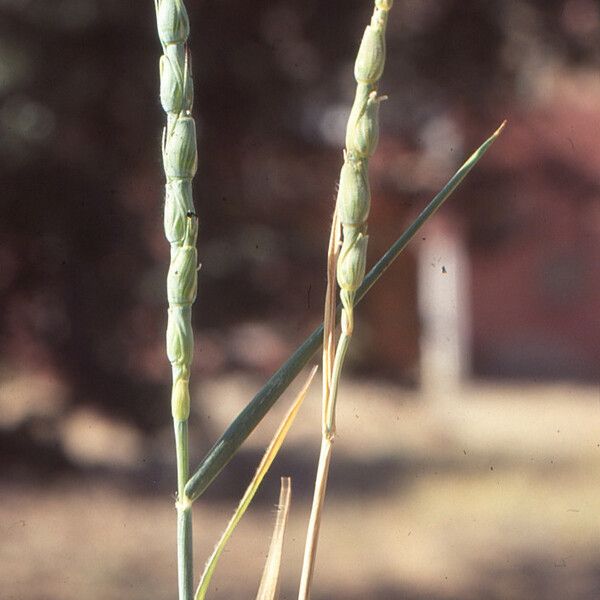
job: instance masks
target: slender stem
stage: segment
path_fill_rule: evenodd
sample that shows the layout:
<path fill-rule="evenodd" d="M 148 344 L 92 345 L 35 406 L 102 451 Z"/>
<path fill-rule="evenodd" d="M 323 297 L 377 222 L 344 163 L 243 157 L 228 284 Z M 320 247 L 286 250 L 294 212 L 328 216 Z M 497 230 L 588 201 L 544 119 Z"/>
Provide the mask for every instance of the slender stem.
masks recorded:
<path fill-rule="evenodd" d="M 298 599 L 301 600 L 308 600 L 312 584 L 319 534 L 322 511 L 326 494 L 326 490 L 333 445 L 333 438 L 325 435 L 322 438 L 317 474 L 315 482 L 315 488 L 307 532 L 307 541 L 306 541 Z"/>
<path fill-rule="evenodd" d="M 177 502 L 177 544 L 178 566 L 178 590 L 180 599 L 188 600 L 192 600 L 194 592 L 193 587 L 193 565 L 192 506 L 189 500 L 186 502 Z"/>
<path fill-rule="evenodd" d="M 180 421 L 174 419 L 178 489 L 176 506 L 177 514 L 177 546 L 178 568 L 178 587 L 180 600 L 193 600 L 193 565 L 192 506 L 185 494 L 185 485 L 188 479 L 189 471 L 188 426 L 188 420 Z"/>
<path fill-rule="evenodd" d="M 187 484 L 186 493 L 193 500 L 200 496 L 228 463 L 241 445 L 269 411 L 289 385 L 306 365 L 322 343 L 323 335 L 323 323 L 316 328 L 287 360 L 271 377 L 262 388 L 232 422 L 201 462 Z M 359 303 L 375 283 L 400 254 L 419 229 L 448 198 L 496 140 L 503 129 L 504 124 L 476 150 L 418 216 L 371 269 L 356 293 L 355 305 Z M 337 315 L 341 314 L 341 304 L 337 310 Z"/>
<path fill-rule="evenodd" d="M 318 544 L 320 525 L 326 493 L 330 464 L 333 448 L 333 442 L 335 435 L 335 415 L 337 395 L 342 370 L 351 339 L 351 333 L 343 331 L 340 337 L 331 369 L 331 381 L 326 404 L 326 411 L 324 419 L 321 446 L 314 492 L 306 541 L 298 600 L 308 600 L 310 597 Z"/>
<path fill-rule="evenodd" d="M 322 353 L 322 367 L 323 373 L 321 447 L 318 463 L 313 499 L 307 531 L 299 591 L 299 600 L 309 599 L 312 583 L 319 536 L 321 516 L 326 492 L 334 435 L 333 417 L 335 410 L 330 404 L 332 384 L 334 386 L 333 375 L 335 370 L 336 326 L 337 311 L 336 302 L 337 289 L 336 284 L 336 267 L 339 256 L 341 233 L 341 226 L 336 208 L 334 212 L 327 257 L 327 284 L 324 308 L 324 339 Z"/>
<path fill-rule="evenodd" d="M 188 420 L 182 421 L 174 420 L 175 440 L 177 465 L 178 499 L 185 499 L 185 486 L 187 482 L 189 474 L 189 459 Z"/>

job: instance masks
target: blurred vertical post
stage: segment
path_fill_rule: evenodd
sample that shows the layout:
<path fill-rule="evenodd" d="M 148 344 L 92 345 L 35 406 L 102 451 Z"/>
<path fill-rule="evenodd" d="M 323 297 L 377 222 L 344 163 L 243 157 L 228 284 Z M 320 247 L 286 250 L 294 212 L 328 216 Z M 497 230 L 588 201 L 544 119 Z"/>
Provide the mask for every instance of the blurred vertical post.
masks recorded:
<path fill-rule="evenodd" d="M 456 221 L 446 215 L 440 215 L 424 228 L 418 254 L 418 303 L 421 322 L 420 347 L 420 379 L 423 393 L 437 403 L 452 398 L 453 392 L 457 392 L 470 373 L 471 356 L 470 345 L 471 334 L 470 303 L 470 266 L 463 233 Z"/>

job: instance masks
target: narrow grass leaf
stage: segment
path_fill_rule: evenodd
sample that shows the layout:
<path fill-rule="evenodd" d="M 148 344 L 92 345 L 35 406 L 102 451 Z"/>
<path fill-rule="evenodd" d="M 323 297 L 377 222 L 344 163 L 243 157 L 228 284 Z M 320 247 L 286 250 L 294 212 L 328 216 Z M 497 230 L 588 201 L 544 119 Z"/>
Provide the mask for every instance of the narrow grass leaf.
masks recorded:
<path fill-rule="evenodd" d="M 291 479 L 288 477 L 281 477 L 281 483 L 280 494 L 275 525 L 268 554 L 257 595 L 256 600 L 275 600 L 278 591 L 279 577 L 283 548 L 284 535 L 288 517 L 291 499 Z"/>
<path fill-rule="evenodd" d="M 282 445 L 285 438 L 299 410 L 317 370 L 316 365 L 312 370 L 305 384 L 301 390 L 279 426 L 274 436 L 266 450 L 258 466 L 255 474 L 244 494 L 239 504 L 207 562 L 195 595 L 195 600 L 204 600 L 219 559 L 227 542 L 246 511 Z"/>
<path fill-rule="evenodd" d="M 187 483 L 185 493 L 191 500 L 195 500 L 202 494 L 235 454 L 240 446 L 264 417 L 295 378 L 306 365 L 323 342 L 323 324 L 320 324 L 306 339 L 288 359 L 271 377 L 245 408 L 238 415 L 208 453 Z M 355 304 L 359 302 L 387 269 L 397 258 L 424 223 L 433 215 L 455 190 L 497 139 L 505 126 L 505 121 L 468 159 L 458 170 L 441 190 L 371 269 L 356 293 Z M 341 306 L 337 307 L 337 315 L 341 313 Z"/>

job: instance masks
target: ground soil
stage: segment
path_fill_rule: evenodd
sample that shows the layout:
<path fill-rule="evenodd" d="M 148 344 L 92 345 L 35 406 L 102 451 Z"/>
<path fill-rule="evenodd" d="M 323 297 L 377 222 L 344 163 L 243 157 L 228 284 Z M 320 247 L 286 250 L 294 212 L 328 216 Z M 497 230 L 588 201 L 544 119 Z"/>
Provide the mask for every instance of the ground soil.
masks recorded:
<path fill-rule="evenodd" d="M 592 600 L 600 597 L 600 396 L 597 388 L 568 384 L 557 385 L 476 383 L 431 398 L 393 386 L 351 381 L 342 388 L 331 482 L 323 523 L 313 599 L 548 600 Z M 3 479 L 0 489 L 0 599 L 5 600 L 169 600 L 175 599 L 174 515 L 170 484 L 170 459 L 156 462 L 156 455 L 171 455 L 168 432 L 150 441 L 136 438 L 117 428 L 113 436 L 86 436 L 100 447 L 85 448 L 85 438 L 66 427 L 67 445 L 75 458 L 80 452 L 82 469 L 50 480 Z M 317 383 L 257 499 L 234 535 L 218 569 L 210 596 L 214 600 L 254 598 L 272 526 L 279 476 L 292 475 L 293 501 L 286 541 L 280 599 L 295 598 L 318 445 L 318 387 Z M 250 438 L 248 446 L 195 508 L 195 556 L 199 569 L 232 510 L 289 396 Z M 257 386 L 249 378 L 235 376 L 204 384 L 201 395 L 205 417 L 195 420 L 192 432 L 196 442 L 206 447 Z M 99 469 L 104 450 L 111 458 L 118 443 L 120 459 Z M 151 471 L 140 466 L 147 460 L 156 464 Z M 95 430 L 92 416 L 86 431 Z"/>

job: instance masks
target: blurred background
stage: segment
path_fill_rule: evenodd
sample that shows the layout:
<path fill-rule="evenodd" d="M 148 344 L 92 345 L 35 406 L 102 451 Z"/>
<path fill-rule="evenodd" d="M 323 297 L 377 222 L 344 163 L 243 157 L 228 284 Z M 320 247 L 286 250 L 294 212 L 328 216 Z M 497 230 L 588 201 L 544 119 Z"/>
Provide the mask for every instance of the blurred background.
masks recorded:
<path fill-rule="evenodd" d="M 595 0 L 397 0 L 390 17 L 379 147 L 370 167 L 373 201 L 369 223 L 371 263 L 383 253 L 471 152 L 506 118 L 510 122 L 501 139 L 362 303 L 341 401 L 339 429 L 314 599 L 590 599 L 600 597 L 600 277 L 600 4 Z M 168 249 L 162 230 L 161 108 L 158 99 L 158 45 L 152 3 L 111 0 L 0 0 L 0 581 L 1 597 L 21 600 L 173 598 L 175 589 L 173 492 L 175 485 L 169 406 L 169 367 L 164 354 Z M 354 91 L 353 59 L 373 5 L 367 0 L 189 0 L 199 146 L 195 200 L 200 219 L 199 254 L 202 265 L 195 308 L 194 413 L 191 425 L 194 461 L 199 460 L 233 417 L 321 319 L 325 280 L 325 254 L 346 122 Z M 215 580 L 214 598 L 246 598 L 255 593 L 268 543 L 279 474 L 292 475 L 294 495 L 281 598 L 294 598 L 318 449 L 318 383 L 253 509 L 232 540 Z M 261 426 L 198 506 L 196 562 L 200 565 L 243 490 L 286 401 Z"/>

